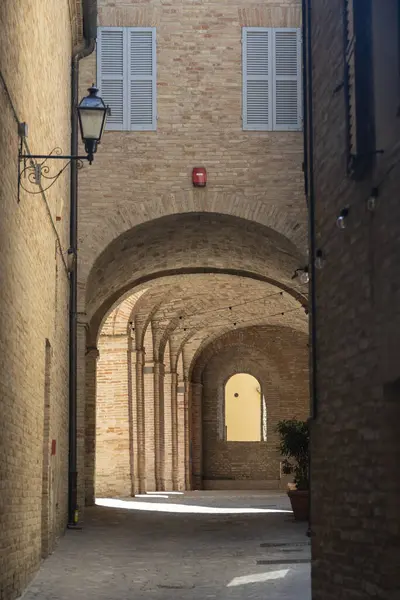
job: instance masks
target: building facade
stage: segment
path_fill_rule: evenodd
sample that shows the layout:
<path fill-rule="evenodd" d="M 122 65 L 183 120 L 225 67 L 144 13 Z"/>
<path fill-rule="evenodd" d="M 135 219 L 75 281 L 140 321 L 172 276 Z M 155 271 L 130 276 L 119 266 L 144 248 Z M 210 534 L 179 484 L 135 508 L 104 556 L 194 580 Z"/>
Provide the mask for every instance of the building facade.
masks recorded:
<path fill-rule="evenodd" d="M 346 1 L 307 3 L 307 33 L 308 135 L 309 190 L 312 248 L 324 267 L 314 271 L 315 378 L 312 431 L 312 499 L 313 595 L 314 599 L 398 598 L 399 528 L 398 494 L 400 483 L 397 466 L 400 450 L 397 421 L 400 409 L 399 364 L 400 317 L 399 304 L 399 240 L 397 220 L 399 216 L 398 190 L 400 181 L 399 158 L 399 4 L 396 0 Z"/>
<path fill-rule="evenodd" d="M 79 476 L 80 504 L 93 502 L 94 495 L 121 495 L 158 489 L 184 489 L 221 486 L 276 487 L 282 484 L 273 428 L 280 416 L 308 416 L 307 367 L 307 288 L 291 277 L 296 269 L 304 265 L 307 234 L 303 179 L 301 2 L 294 0 L 256 4 L 247 1 L 222 3 L 212 0 L 166 4 L 158 0 L 143 3 L 99 1 L 97 52 L 81 62 L 81 93 L 94 80 L 111 111 L 99 154 L 90 169 L 81 170 L 79 223 L 80 403 Z M 263 380 L 262 385 L 268 390 L 271 420 L 269 441 L 234 443 L 224 439 L 224 379 L 240 370 L 240 343 L 242 339 L 244 371 Z M 219 348 L 217 340 L 231 332 L 233 337 L 223 377 L 219 377 L 201 360 Z M 194 187 L 191 174 L 196 167 L 207 170 L 206 187 Z M 212 395 L 219 410 L 206 413 L 207 395 Z M 262 358 L 271 365 L 268 372 L 255 366 Z M 251 454 L 254 465 L 250 471 L 245 465 Z M 278 340 L 271 348 L 267 332 Z M 262 327 L 259 339 L 252 327 Z M 225 466 L 213 471 L 211 462 Z M 263 461 L 267 444 L 268 469 Z M 293 337 L 292 347 L 283 342 Z"/>
<path fill-rule="evenodd" d="M 0 599 L 9 600 L 19 595 L 39 567 L 41 559 L 49 554 L 66 526 L 68 498 L 68 322 L 70 284 L 68 270 L 70 181 L 68 168 L 48 190 L 51 179 L 67 162 L 48 160 L 49 172 L 44 167 L 41 178 L 30 169 L 31 160 L 19 161 L 19 154 L 48 154 L 55 148 L 61 148 L 64 154 L 71 154 L 71 58 L 83 45 L 83 3 L 67 0 L 13 2 L 6 0 L 0 6 L 0 251 L 2 257 L 0 267 L 0 401 L 1 411 L 0 446 Z M 27 128 L 18 125 L 26 122 Z"/>

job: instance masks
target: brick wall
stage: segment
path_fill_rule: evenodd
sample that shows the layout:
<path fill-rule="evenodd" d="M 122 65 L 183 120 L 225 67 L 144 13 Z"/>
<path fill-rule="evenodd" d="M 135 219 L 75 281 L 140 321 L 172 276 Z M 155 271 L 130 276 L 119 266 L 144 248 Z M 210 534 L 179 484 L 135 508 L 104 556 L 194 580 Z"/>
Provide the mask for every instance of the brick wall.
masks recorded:
<path fill-rule="evenodd" d="M 308 389 L 308 360 L 307 335 L 285 328 L 260 327 L 232 331 L 218 339 L 205 349 L 206 363 L 201 372 L 194 367 L 194 378 L 202 382 L 201 405 L 201 414 L 199 414 L 199 402 L 193 401 L 194 460 L 201 460 L 198 453 L 202 454 L 202 473 L 196 473 L 200 462 L 194 465 L 196 478 L 202 477 L 205 488 L 246 486 L 250 488 L 280 487 L 280 456 L 276 449 L 279 442 L 275 429 L 279 420 L 290 418 L 307 419 L 309 412 Z M 224 440 L 224 389 L 227 379 L 234 374 L 243 372 L 249 373 L 258 379 L 267 404 L 267 440 L 260 442 L 228 442 Z M 198 360 L 202 364 L 204 357 L 200 356 Z"/>
<path fill-rule="evenodd" d="M 222 12 L 220 0 L 206 0 L 182 6 L 181 2 L 166 4 L 159 0 L 139 4 L 105 0 L 99 0 L 99 26 L 155 26 L 157 30 L 158 114 L 157 131 L 105 132 L 95 163 L 80 173 L 81 200 L 80 205 L 80 281 L 84 292 L 87 277 L 96 259 L 112 240 L 136 225 L 164 215 L 191 212 L 214 212 L 230 214 L 260 222 L 275 229 L 296 243 L 304 243 L 306 239 L 306 215 L 303 195 L 302 166 L 302 136 L 300 132 L 277 132 L 243 131 L 241 117 L 242 91 L 241 26 L 299 27 L 301 23 L 301 0 L 268 1 L 257 5 L 251 0 L 235 0 L 224 4 Z M 96 56 L 92 55 L 81 63 L 81 92 L 96 78 Z M 204 165 L 208 169 L 209 183 L 205 190 L 194 190 L 191 181 L 192 167 Z"/>
<path fill-rule="evenodd" d="M 398 425 L 400 413 L 399 369 L 400 333 L 400 246 L 398 230 L 400 215 L 398 192 L 400 181 L 398 144 L 400 124 L 394 110 L 385 112 L 395 141 L 384 147 L 385 155 L 376 158 L 375 165 L 363 180 L 357 183 L 346 178 L 346 123 L 344 90 L 333 91 L 344 76 L 342 1 L 313 2 L 312 35 L 315 161 L 316 213 L 317 243 L 325 255 L 325 267 L 316 273 L 317 309 L 317 414 L 312 426 L 312 467 L 313 599 L 318 600 L 373 598 L 398 598 L 400 590 L 397 572 L 399 561 L 399 502 L 400 481 L 398 467 L 400 452 Z M 335 224 L 339 211 L 347 204 L 350 208 L 346 230 L 340 231 Z M 379 185 L 379 197 L 374 213 L 366 208 L 373 187 Z M 376 93 L 386 95 L 394 92 L 383 85 Z M 389 22 L 381 33 L 383 40 L 388 34 Z M 375 46 L 379 51 L 387 48 L 385 41 Z M 384 73 L 388 66 L 381 60 L 379 69 Z M 328 77 L 326 64 L 331 65 Z M 375 6 L 380 12 L 382 2 Z"/>
<path fill-rule="evenodd" d="M 68 246 L 69 179 L 67 171 L 45 195 L 30 195 L 22 190 L 18 204 L 18 149 L 17 120 L 26 121 L 29 127 L 28 147 L 32 153 L 46 153 L 59 145 L 68 154 L 70 143 L 70 63 L 72 39 L 79 40 L 79 31 L 71 30 L 70 15 L 78 25 L 75 10 L 71 13 L 68 0 L 27 0 L 20 2 L 5 0 L 0 4 L 0 70 L 4 81 L 0 81 L 0 283 L 0 402 L 1 412 L 0 437 L 0 599 L 9 600 L 21 592 L 40 564 L 41 557 L 52 551 L 56 538 L 64 531 L 67 515 L 68 424 L 68 303 L 69 283 L 64 260 Z M 24 178 L 24 185 L 39 191 Z M 51 454 L 52 440 L 56 443 L 55 454 Z"/>

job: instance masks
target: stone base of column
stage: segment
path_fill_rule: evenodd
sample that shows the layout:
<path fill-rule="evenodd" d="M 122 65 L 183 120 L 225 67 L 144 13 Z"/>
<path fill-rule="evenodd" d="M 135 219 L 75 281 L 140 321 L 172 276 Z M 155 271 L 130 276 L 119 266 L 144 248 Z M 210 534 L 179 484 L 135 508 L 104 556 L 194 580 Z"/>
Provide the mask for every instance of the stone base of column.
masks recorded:
<path fill-rule="evenodd" d="M 157 485 L 156 485 L 155 481 L 150 481 L 152 482 L 147 482 L 147 485 L 146 492 L 150 492 L 161 491 Z"/>
<path fill-rule="evenodd" d="M 174 487 L 172 480 L 168 479 L 170 480 L 165 480 L 164 485 L 164 490 L 168 492 L 169 491 L 176 491 L 176 487 Z"/>

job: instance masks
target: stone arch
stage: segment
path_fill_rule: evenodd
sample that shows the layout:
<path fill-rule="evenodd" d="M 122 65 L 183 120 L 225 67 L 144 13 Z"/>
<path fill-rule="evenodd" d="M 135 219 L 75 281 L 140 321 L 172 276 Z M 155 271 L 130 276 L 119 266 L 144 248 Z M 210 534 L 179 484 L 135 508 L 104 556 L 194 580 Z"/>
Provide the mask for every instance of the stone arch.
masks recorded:
<path fill-rule="evenodd" d="M 105 315 L 117 301 L 134 287 L 152 279 L 168 274 L 187 272 L 225 272 L 263 279 L 281 287 L 299 298 L 304 298 L 304 294 L 293 285 L 292 276 L 295 269 L 304 262 L 304 255 L 291 241 L 276 231 L 256 223 L 230 216 L 213 213 L 189 214 L 164 217 L 130 230 L 113 241 L 97 258 L 87 278 L 86 293 L 86 312 L 96 329 Z"/>
<path fill-rule="evenodd" d="M 80 265 L 80 280 L 84 286 L 99 257 L 107 247 L 113 244 L 114 240 L 127 235 L 129 231 L 160 219 L 173 219 L 182 215 L 201 214 L 220 214 L 228 218 L 233 218 L 254 223 L 274 231 L 290 241 L 304 252 L 307 244 L 306 208 L 299 197 L 297 211 L 292 205 L 290 210 L 282 210 L 280 205 L 265 202 L 265 194 L 249 196 L 239 191 L 228 193 L 208 191 L 206 198 L 192 190 L 166 194 L 160 198 L 147 199 L 145 204 L 136 201 L 134 210 L 129 206 L 120 205 L 116 199 L 110 205 L 111 214 L 107 216 L 107 208 L 97 215 L 90 211 L 91 223 L 86 225 L 85 214 L 80 219 L 82 230 L 86 232 L 80 239 L 81 254 L 86 258 Z M 97 223 L 93 223 L 93 218 L 98 219 Z"/>

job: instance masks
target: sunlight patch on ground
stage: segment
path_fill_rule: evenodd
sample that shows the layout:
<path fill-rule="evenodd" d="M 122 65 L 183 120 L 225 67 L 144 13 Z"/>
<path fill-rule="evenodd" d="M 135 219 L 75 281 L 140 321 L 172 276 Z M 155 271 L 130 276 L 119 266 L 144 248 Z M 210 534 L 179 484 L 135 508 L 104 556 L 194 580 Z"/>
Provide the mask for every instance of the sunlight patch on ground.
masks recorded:
<path fill-rule="evenodd" d="M 158 494 L 149 493 L 145 494 L 137 494 L 136 493 L 135 498 L 164 498 L 168 499 L 169 497 L 169 495 L 163 494 Z"/>
<path fill-rule="evenodd" d="M 168 503 L 160 503 L 137 501 L 134 500 L 130 501 L 116 499 L 102 498 L 96 498 L 96 504 L 100 506 L 133 510 L 175 513 L 198 514 L 249 514 L 272 513 L 287 513 L 291 514 L 292 510 L 274 509 L 250 508 L 238 508 L 232 507 L 226 508 L 222 507 L 206 506 L 191 505 Z"/>
<path fill-rule="evenodd" d="M 234 587 L 254 583 L 260 583 L 265 582 L 269 580 L 273 580 L 280 579 L 285 577 L 290 570 L 286 569 L 284 570 L 280 570 L 255 574 L 247 575 L 248 576 L 235 577 L 231 582 L 227 584 L 227 587 Z"/>

